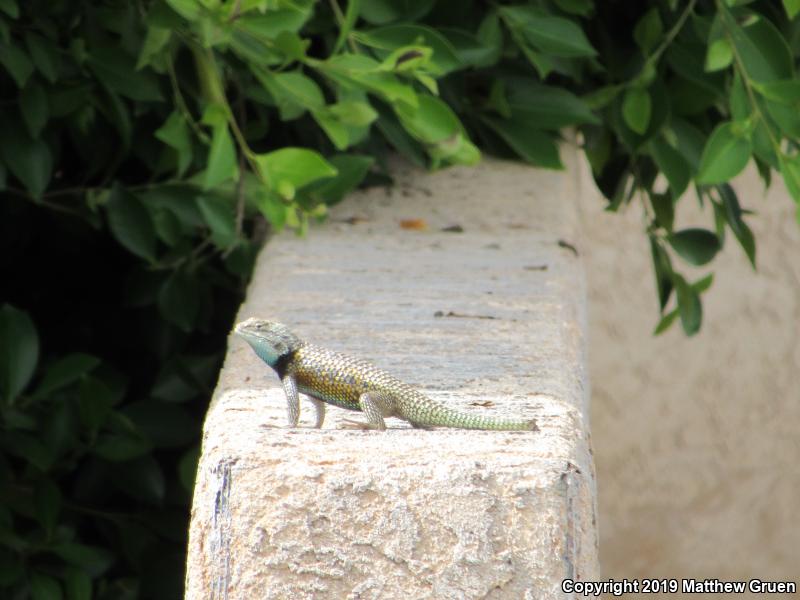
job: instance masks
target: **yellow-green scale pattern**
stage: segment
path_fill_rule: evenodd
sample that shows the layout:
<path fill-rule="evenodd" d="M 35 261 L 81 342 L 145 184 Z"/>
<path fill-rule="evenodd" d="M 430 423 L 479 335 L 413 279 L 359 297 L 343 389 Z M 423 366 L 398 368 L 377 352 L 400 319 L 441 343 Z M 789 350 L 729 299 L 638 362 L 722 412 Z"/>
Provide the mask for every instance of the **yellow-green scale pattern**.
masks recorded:
<path fill-rule="evenodd" d="M 337 406 L 353 410 L 360 410 L 359 397 L 366 392 L 378 393 L 391 400 L 394 411 L 390 416 L 400 417 L 418 426 L 429 427 L 439 426 L 487 430 L 528 430 L 535 429 L 534 421 L 508 420 L 459 412 L 432 400 L 409 385 L 366 361 L 310 344 L 304 344 L 295 350 L 287 366 L 287 372 L 295 377 L 300 392 Z"/>

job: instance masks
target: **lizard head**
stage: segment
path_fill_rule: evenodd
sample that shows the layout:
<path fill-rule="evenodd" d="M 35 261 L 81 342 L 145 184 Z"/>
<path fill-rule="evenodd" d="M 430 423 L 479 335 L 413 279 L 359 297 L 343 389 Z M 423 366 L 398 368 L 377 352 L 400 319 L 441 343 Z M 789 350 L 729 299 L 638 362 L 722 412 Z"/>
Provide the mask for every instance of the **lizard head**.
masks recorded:
<path fill-rule="evenodd" d="M 293 352 L 302 345 L 302 341 L 284 325 L 279 323 L 257 318 L 251 318 L 236 325 L 234 331 L 248 342 L 258 356 L 270 366 L 275 367 L 281 357 Z"/>

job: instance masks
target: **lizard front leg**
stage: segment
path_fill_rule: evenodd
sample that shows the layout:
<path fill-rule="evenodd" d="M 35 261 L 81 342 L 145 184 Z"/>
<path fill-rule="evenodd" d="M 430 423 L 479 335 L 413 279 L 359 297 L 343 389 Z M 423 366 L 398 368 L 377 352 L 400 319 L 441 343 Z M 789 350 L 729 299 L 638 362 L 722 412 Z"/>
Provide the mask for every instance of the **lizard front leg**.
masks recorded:
<path fill-rule="evenodd" d="M 300 410 L 299 403 L 299 396 L 295 379 L 293 375 L 289 374 L 284 376 L 281 380 L 287 401 L 287 405 L 288 427 L 293 428 L 298 426 Z"/>
<path fill-rule="evenodd" d="M 364 392 L 359 397 L 359 406 L 361 410 L 365 415 L 367 419 L 366 423 L 360 421 L 345 419 L 346 428 L 353 429 L 376 430 L 386 430 L 384 418 L 396 414 L 394 399 L 390 395 L 373 392 Z"/>

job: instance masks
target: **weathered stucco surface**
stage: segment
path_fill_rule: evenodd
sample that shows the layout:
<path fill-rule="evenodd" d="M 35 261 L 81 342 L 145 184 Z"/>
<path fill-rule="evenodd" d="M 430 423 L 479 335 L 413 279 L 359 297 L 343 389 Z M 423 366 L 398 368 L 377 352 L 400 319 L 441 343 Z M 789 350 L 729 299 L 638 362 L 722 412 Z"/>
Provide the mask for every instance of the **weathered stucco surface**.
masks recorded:
<path fill-rule="evenodd" d="M 794 207 L 779 179 L 766 195 L 756 173 L 749 171 L 734 183 L 743 206 L 759 213 L 746 218 L 756 236 L 758 272 L 754 273 L 734 238 L 729 235 L 725 248 L 711 265 L 716 274 L 713 286 L 703 297 L 705 317 L 700 335 L 686 340 L 678 326 L 661 337 L 653 338 L 657 306 L 648 247 L 637 205 L 622 215 L 604 213 L 600 195 L 587 183 L 582 201 L 590 313 L 590 357 L 592 389 L 592 419 L 598 475 L 602 571 L 605 578 L 641 577 L 797 580 L 800 576 L 800 528 L 797 515 L 800 498 L 800 230 L 794 216 Z M 682 226 L 714 227 L 711 216 L 701 213 L 694 198 L 686 197 L 679 204 L 678 219 Z M 581 177 L 591 179 L 584 166 Z"/>
<path fill-rule="evenodd" d="M 432 174 L 401 168 L 396 189 L 357 193 L 335 209 L 328 222 L 304 239 L 282 234 L 262 254 L 239 319 L 256 316 L 284 321 L 308 340 L 367 359 L 461 410 L 538 418 L 540 432 L 419 431 L 390 419 L 388 432 L 342 431 L 341 418 L 355 415 L 331 407 L 323 430 L 309 429 L 313 411 L 301 401 L 302 429 L 285 430 L 285 402 L 276 377 L 241 340 L 233 338 L 207 419 L 192 514 L 187 579 L 187 598 L 530 598 L 560 598 L 563 578 L 598 578 L 594 479 L 588 425 L 583 266 L 570 244 L 579 245 L 576 178 L 489 160 L 476 169 L 453 169 Z M 399 226 L 402 219 L 417 219 L 410 229 Z M 574 156 L 566 149 L 566 161 L 574 166 Z"/>

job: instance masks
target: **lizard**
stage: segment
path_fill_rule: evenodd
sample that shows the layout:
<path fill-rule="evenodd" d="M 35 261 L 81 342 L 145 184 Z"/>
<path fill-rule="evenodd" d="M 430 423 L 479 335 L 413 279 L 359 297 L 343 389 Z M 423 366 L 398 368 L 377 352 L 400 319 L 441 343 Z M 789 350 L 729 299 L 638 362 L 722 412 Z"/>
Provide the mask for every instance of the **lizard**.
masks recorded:
<path fill-rule="evenodd" d="M 426 429 L 439 426 L 467 429 L 494 430 L 538 430 L 535 419 L 523 420 L 511 420 L 461 412 L 431 399 L 413 387 L 366 361 L 305 342 L 282 323 L 256 318 L 251 318 L 236 325 L 234 331 L 250 345 L 258 357 L 273 369 L 281 380 L 288 407 L 288 427 L 297 427 L 300 413 L 299 393 L 306 394 L 316 409 L 316 429 L 324 423 L 326 403 L 351 410 L 364 412 L 367 422 L 346 419 L 346 427 L 354 429 L 386 430 L 385 417 L 399 417 L 409 422 L 413 427 Z"/>

